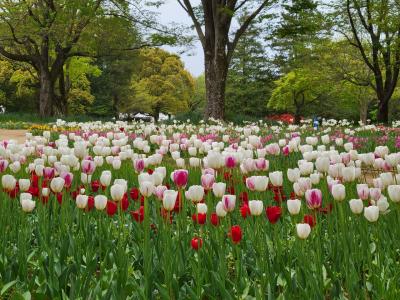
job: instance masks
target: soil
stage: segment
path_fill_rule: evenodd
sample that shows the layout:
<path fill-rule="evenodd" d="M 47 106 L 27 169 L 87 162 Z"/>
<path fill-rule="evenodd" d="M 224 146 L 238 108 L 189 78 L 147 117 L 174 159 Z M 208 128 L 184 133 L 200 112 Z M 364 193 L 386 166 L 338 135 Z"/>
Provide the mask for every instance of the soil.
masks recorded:
<path fill-rule="evenodd" d="M 28 130 L 16 130 L 0 129 L 0 141 L 7 140 L 15 140 L 19 143 L 24 143 L 25 141 L 25 135 L 27 131 Z"/>

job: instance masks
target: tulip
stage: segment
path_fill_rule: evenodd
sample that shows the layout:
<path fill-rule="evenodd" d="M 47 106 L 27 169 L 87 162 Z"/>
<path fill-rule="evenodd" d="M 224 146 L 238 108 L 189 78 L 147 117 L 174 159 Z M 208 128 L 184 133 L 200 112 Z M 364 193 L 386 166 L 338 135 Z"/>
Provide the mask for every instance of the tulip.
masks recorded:
<path fill-rule="evenodd" d="M 90 198 L 86 195 L 81 195 L 83 194 L 76 196 L 76 204 L 78 208 L 82 209 L 86 208 L 86 207 L 88 203 L 88 198 Z"/>
<path fill-rule="evenodd" d="M 143 181 L 145 182 L 141 182 L 139 188 L 140 192 L 144 197 L 148 197 L 152 195 L 153 194 L 155 190 L 155 186 L 154 186 L 153 182 L 147 181 Z"/>
<path fill-rule="evenodd" d="M 108 201 L 106 196 L 102 195 L 96 195 L 94 198 L 94 204 L 97 210 L 103 210 L 105 209 L 107 205 L 107 201 Z"/>
<path fill-rule="evenodd" d="M 320 208 L 319 207 L 321 206 L 322 202 L 322 194 L 321 190 L 317 189 L 310 189 L 305 192 L 305 194 L 307 205 L 310 209 Z"/>
<path fill-rule="evenodd" d="M 194 202 L 199 202 L 203 199 L 204 195 L 204 189 L 202 186 L 198 185 L 194 185 L 189 187 L 188 191 L 185 192 L 185 194 L 186 198 Z"/>
<path fill-rule="evenodd" d="M 273 186 L 282 186 L 283 184 L 283 173 L 280 171 L 274 171 L 276 172 L 269 173 L 269 178 Z"/>
<path fill-rule="evenodd" d="M 365 207 L 364 210 L 364 217 L 370 222 L 375 222 L 378 220 L 379 216 L 379 207 L 377 206 L 372 205 L 368 207 Z"/>
<path fill-rule="evenodd" d="M 296 224 L 296 228 L 297 234 L 300 239 L 307 239 L 309 235 L 311 232 L 311 226 L 309 224 L 305 223 L 299 223 L 301 224 Z"/>
<path fill-rule="evenodd" d="M 201 183 L 203 187 L 205 190 L 209 190 L 213 187 L 215 180 L 215 179 L 214 175 L 210 174 L 205 174 L 201 176 Z M 222 196 L 221 194 L 220 198 Z"/>
<path fill-rule="evenodd" d="M 293 183 L 297 181 L 300 177 L 300 170 L 298 168 L 292 169 L 289 168 L 287 171 L 287 176 L 289 181 Z"/>
<path fill-rule="evenodd" d="M 178 188 L 183 188 L 186 186 L 188 179 L 188 171 L 184 169 L 178 169 L 180 170 L 175 170 L 175 171 L 171 173 L 171 177 L 175 184 Z"/>
<path fill-rule="evenodd" d="M 106 170 L 102 172 L 100 178 L 100 182 L 103 187 L 105 187 L 109 186 L 111 182 L 112 176 L 111 172 L 108 170 Z"/>
<path fill-rule="evenodd" d="M 393 181 L 393 176 L 391 172 L 385 172 L 387 173 L 382 173 L 380 174 L 380 178 L 382 181 L 384 187 L 386 187 L 393 184 L 394 180 Z"/>
<path fill-rule="evenodd" d="M 168 211 L 172 211 L 174 209 L 177 197 L 178 196 L 178 192 L 173 190 L 167 190 L 164 192 L 163 199 L 163 208 Z"/>
<path fill-rule="evenodd" d="M 145 168 L 145 164 L 143 159 L 135 159 L 133 165 L 134 163 L 134 168 L 137 173 L 141 173 L 144 169 Z"/>
<path fill-rule="evenodd" d="M 288 210 L 291 215 L 295 215 L 299 214 L 301 207 L 301 201 L 297 199 L 289 199 L 287 202 L 287 206 Z"/>
<path fill-rule="evenodd" d="M 9 164 L 9 162 L 7 160 L 3 159 L 1 159 L 0 162 L 0 173 L 4 172 L 7 168 Z"/>
<path fill-rule="evenodd" d="M 315 185 L 319 184 L 321 177 L 319 173 L 312 173 L 314 174 L 310 174 L 310 179 L 312 184 Z"/>
<path fill-rule="evenodd" d="M 346 182 L 353 182 L 356 178 L 356 171 L 355 167 L 350 166 L 352 167 L 347 167 L 343 168 L 342 173 L 343 181 Z"/>
<path fill-rule="evenodd" d="M 367 184 L 357 184 L 357 191 L 358 197 L 362 200 L 367 200 L 369 197 L 369 189 Z"/>
<path fill-rule="evenodd" d="M 163 195 L 164 193 L 168 188 L 166 186 L 160 185 L 156 187 L 155 186 L 154 195 L 155 195 L 157 199 L 161 200 L 163 199 Z M 132 196 L 132 192 L 131 194 L 131 198 L 133 198 Z"/>
<path fill-rule="evenodd" d="M 32 200 L 32 195 L 28 193 L 21 193 L 20 198 L 20 203 L 23 211 L 26 212 L 32 212 L 34 208 L 35 208 L 36 202 Z"/>
<path fill-rule="evenodd" d="M 342 184 L 334 184 L 332 188 L 332 195 L 334 199 L 334 200 L 338 201 L 342 201 L 344 200 L 346 195 L 345 190 L 345 186 Z"/>
<path fill-rule="evenodd" d="M 330 163 L 330 161 L 328 157 L 318 157 L 315 163 L 317 171 L 323 173 L 327 173 L 329 169 Z"/>
<path fill-rule="evenodd" d="M 21 192 L 25 192 L 29 190 L 30 184 L 30 180 L 28 179 L 19 179 L 18 182 L 19 188 Z"/>
<path fill-rule="evenodd" d="M 260 200 L 252 200 L 248 202 L 248 205 L 251 215 L 256 216 L 258 216 L 262 214 L 263 210 L 263 202 Z"/>
<path fill-rule="evenodd" d="M 384 213 L 388 210 L 389 206 L 389 204 L 386 197 L 382 195 L 380 199 L 379 198 L 377 202 L 376 203 L 377 207 L 378 206 L 380 212 Z"/>
<path fill-rule="evenodd" d="M 222 201 L 219 201 L 216 206 L 216 213 L 218 217 L 225 217 L 227 215 L 227 211 L 225 210 L 224 205 Z"/>
<path fill-rule="evenodd" d="M 73 174 L 69 172 L 62 172 L 60 175 L 60 177 L 64 179 L 65 183 L 66 184 L 64 184 L 66 188 L 72 187 L 71 186 L 73 178 Z"/>
<path fill-rule="evenodd" d="M 191 167 L 195 168 L 200 166 L 201 163 L 200 158 L 194 157 L 190 157 L 189 159 L 189 163 L 190 167 Z"/>
<path fill-rule="evenodd" d="M 236 201 L 236 196 L 234 195 L 224 195 L 222 198 L 223 208 L 226 210 L 224 211 L 230 212 L 234 210 Z"/>
<path fill-rule="evenodd" d="M 200 214 L 206 214 L 208 209 L 207 205 L 204 203 L 198 203 L 197 206 L 197 213 Z"/>
<path fill-rule="evenodd" d="M 222 182 L 217 182 L 219 183 L 213 183 L 212 187 L 214 195 L 214 196 L 218 198 L 221 197 L 225 194 L 226 188 L 226 183 Z"/>
<path fill-rule="evenodd" d="M 81 173 L 81 182 L 84 184 L 90 184 L 91 182 L 92 175 L 89 175 L 85 173 Z"/>
<path fill-rule="evenodd" d="M 389 185 L 388 188 L 388 194 L 391 200 L 396 203 L 396 202 L 400 202 L 400 185 Z"/>
<path fill-rule="evenodd" d="M 120 159 L 114 159 L 112 163 L 112 166 L 114 170 L 119 170 L 121 167 L 121 163 L 122 163 Z"/>
<path fill-rule="evenodd" d="M 94 173 L 96 166 L 94 162 L 90 160 L 84 160 L 81 162 L 82 172 L 88 175 L 92 175 Z"/>
<path fill-rule="evenodd" d="M 254 162 L 257 169 L 261 171 L 268 171 L 269 167 L 269 161 L 262 157 L 259 158 L 254 161 Z"/>
<path fill-rule="evenodd" d="M 42 193 L 41 193 L 43 197 L 48 197 L 50 193 L 50 190 L 47 188 L 42 188 Z"/>
<path fill-rule="evenodd" d="M 112 199 L 117 202 L 121 201 L 124 196 L 125 191 L 125 187 L 119 184 L 115 184 L 111 186 L 110 193 Z"/>
<path fill-rule="evenodd" d="M 349 201 L 350 208 L 353 213 L 356 214 L 361 214 L 363 212 L 364 206 L 363 201 L 360 199 L 353 199 Z"/>
<path fill-rule="evenodd" d="M 239 225 L 235 225 L 233 226 L 232 226 L 229 233 L 228 234 L 231 238 L 234 244 L 239 244 L 242 238 L 242 231 L 240 226 Z"/>
<path fill-rule="evenodd" d="M 231 169 L 235 167 L 236 163 L 236 158 L 234 156 L 230 155 L 229 155 L 225 157 L 225 165 L 226 167 Z"/>
<path fill-rule="evenodd" d="M 65 181 L 64 179 L 60 177 L 56 177 L 51 180 L 50 185 L 51 190 L 55 193 L 60 193 L 64 187 Z"/>
<path fill-rule="evenodd" d="M 380 200 L 381 194 L 381 189 L 379 188 L 371 188 L 370 187 L 369 192 L 371 199 L 377 201 L 379 198 Z"/>
<path fill-rule="evenodd" d="M 246 183 L 247 187 L 251 190 L 256 190 L 254 191 L 262 192 L 266 190 L 268 186 L 268 177 L 266 176 L 252 176 L 246 179 Z"/>
<path fill-rule="evenodd" d="M 3 189 L 7 191 L 11 191 L 15 189 L 17 181 L 16 180 L 12 175 L 7 174 L 2 176 L 2 185 Z"/>
<path fill-rule="evenodd" d="M 281 215 L 282 210 L 281 209 L 279 206 L 270 206 L 272 207 L 268 207 L 267 206 L 266 213 L 268 219 L 271 224 L 275 224 L 279 219 Z"/>
<path fill-rule="evenodd" d="M 203 240 L 201 238 L 195 237 L 191 240 L 191 246 L 194 250 L 198 251 L 202 246 L 203 244 Z"/>

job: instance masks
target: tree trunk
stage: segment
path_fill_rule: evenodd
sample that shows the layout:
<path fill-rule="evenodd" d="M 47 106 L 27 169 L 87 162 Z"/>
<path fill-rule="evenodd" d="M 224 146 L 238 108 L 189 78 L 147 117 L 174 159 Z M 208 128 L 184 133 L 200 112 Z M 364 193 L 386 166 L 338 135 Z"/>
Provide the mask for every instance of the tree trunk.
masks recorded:
<path fill-rule="evenodd" d="M 301 111 L 300 107 L 296 107 L 294 117 L 294 124 L 299 125 L 301 120 L 301 113 L 300 109 Z"/>
<path fill-rule="evenodd" d="M 385 99 L 379 99 L 378 111 L 377 120 L 379 123 L 388 124 L 389 118 L 389 101 Z"/>
<path fill-rule="evenodd" d="M 39 113 L 41 118 L 47 117 L 52 115 L 52 107 L 54 96 L 54 84 L 51 79 L 48 71 L 45 70 L 40 73 L 40 82 L 39 103 Z"/>
<path fill-rule="evenodd" d="M 368 112 L 368 102 L 365 101 L 360 103 L 360 108 L 359 112 L 360 116 L 360 120 L 363 124 L 367 124 Z"/>
<path fill-rule="evenodd" d="M 225 92 L 227 76 L 227 65 L 225 55 L 225 53 L 215 56 L 205 53 L 205 72 L 206 94 L 206 106 L 204 114 L 206 119 L 211 117 L 215 119 L 224 119 L 225 97 Z"/>

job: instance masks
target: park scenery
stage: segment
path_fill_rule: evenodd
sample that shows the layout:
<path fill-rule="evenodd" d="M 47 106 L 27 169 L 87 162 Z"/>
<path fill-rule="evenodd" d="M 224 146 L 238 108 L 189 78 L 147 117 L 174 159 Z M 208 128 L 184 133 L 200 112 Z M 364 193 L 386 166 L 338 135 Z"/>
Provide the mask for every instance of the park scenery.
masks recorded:
<path fill-rule="evenodd" d="M 135 299 L 251 300 L 276 299 L 400 299 L 400 11 L 400 1 L 392 0 L 0 0 L 0 300 Z"/>

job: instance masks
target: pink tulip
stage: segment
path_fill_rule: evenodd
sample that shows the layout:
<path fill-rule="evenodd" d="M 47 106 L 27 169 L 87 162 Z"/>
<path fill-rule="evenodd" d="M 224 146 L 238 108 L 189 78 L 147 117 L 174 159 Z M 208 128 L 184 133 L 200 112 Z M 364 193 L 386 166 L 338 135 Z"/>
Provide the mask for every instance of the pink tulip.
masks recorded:
<path fill-rule="evenodd" d="M 376 201 L 380 199 L 381 197 L 381 189 L 379 188 L 370 188 L 369 192 L 371 197 L 371 199 Z"/>
<path fill-rule="evenodd" d="M 134 168 L 137 173 L 141 173 L 144 170 L 145 164 L 143 159 L 135 159 L 134 162 Z"/>
<path fill-rule="evenodd" d="M 362 200 L 367 200 L 369 197 L 369 188 L 367 184 L 358 184 L 357 187 L 357 191 L 358 197 Z"/>
<path fill-rule="evenodd" d="M 184 169 L 177 169 L 179 170 L 175 170 L 172 174 L 172 178 L 175 184 L 178 188 L 183 188 L 187 185 L 188 179 L 188 171 Z"/>
<path fill-rule="evenodd" d="M 215 176 L 215 170 L 211 168 L 207 168 L 203 170 L 202 169 L 202 173 L 203 175 L 210 174 L 214 176 Z"/>
<path fill-rule="evenodd" d="M 45 167 L 43 171 L 43 175 L 45 177 L 43 178 L 50 179 L 54 178 L 55 174 L 55 169 L 50 167 Z"/>
<path fill-rule="evenodd" d="M 64 185 L 67 189 L 68 188 L 71 186 L 73 178 L 73 174 L 69 172 L 62 172 L 60 175 L 60 177 L 64 179 L 65 182 Z"/>
<path fill-rule="evenodd" d="M 222 201 L 224 210 L 228 212 L 230 212 L 234 210 L 236 201 L 236 196 L 234 195 L 224 195 Z"/>
<path fill-rule="evenodd" d="M 154 195 L 158 198 L 156 199 L 163 200 L 163 197 L 164 193 L 168 188 L 165 186 L 160 185 L 155 188 Z"/>
<path fill-rule="evenodd" d="M 255 189 L 255 184 L 254 177 L 250 177 L 246 178 L 246 186 L 250 191 L 254 191 Z"/>
<path fill-rule="evenodd" d="M 310 209 L 314 209 L 320 207 L 322 203 L 322 194 L 321 190 L 317 189 L 311 189 L 306 191 L 305 196 L 307 204 L 307 205 Z"/>
<path fill-rule="evenodd" d="M 215 179 L 214 175 L 210 174 L 205 174 L 201 176 L 201 183 L 203 187 L 205 190 L 209 190 L 213 188 L 212 187 L 215 181 Z"/>
<path fill-rule="evenodd" d="M 269 161 L 264 158 L 259 158 L 255 160 L 255 165 L 258 170 L 268 170 L 269 166 Z"/>
<path fill-rule="evenodd" d="M 90 175 L 94 173 L 95 169 L 96 166 L 94 162 L 90 160 L 83 160 L 81 164 L 82 168 L 82 172 L 86 174 Z"/>
<path fill-rule="evenodd" d="M 234 156 L 230 155 L 228 155 L 225 159 L 225 165 L 226 167 L 232 169 L 230 168 L 234 168 L 236 164 L 236 160 Z"/>
<path fill-rule="evenodd" d="M 7 168 L 9 163 L 7 160 L 3 159 L 1 160 L 0 161 L 0 172 L 4 172 Z"/>

